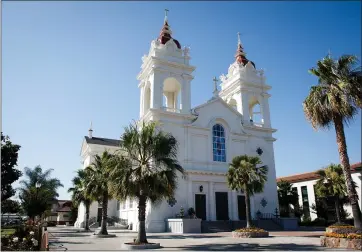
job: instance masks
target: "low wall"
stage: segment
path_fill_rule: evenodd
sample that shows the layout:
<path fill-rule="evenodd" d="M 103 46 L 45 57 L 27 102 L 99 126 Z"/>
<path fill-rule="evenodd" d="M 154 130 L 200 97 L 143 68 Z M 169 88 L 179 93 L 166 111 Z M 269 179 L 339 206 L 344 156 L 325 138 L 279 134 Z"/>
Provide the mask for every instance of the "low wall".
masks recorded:
<path fill-rule="evenodd" d="M 281 224 L 284 230 L 298 230 L 298 218 L 280 218 L 281 222 Z"/>
<path fill-rule="evenodd" d="M 201 219 L 167 219 L 166 222 L 166 232 L 177 233 L 201 233 Z"/>

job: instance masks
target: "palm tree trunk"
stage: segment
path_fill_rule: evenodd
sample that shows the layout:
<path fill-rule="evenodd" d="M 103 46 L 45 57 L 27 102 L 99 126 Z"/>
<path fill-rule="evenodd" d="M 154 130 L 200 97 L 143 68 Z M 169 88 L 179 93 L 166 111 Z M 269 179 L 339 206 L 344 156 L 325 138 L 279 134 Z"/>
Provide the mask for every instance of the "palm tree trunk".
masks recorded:
<path fill-rule="evenodd" d="M 348 196 L 350 203 L 352 207 L 352 211 L 354 220 L 354 226 L 359 229 L 362 228 L 362 216 L 361 211 L 358 204 L 358 199 L 351 175 L 350 168 L 349 157 L 348 159 L 346 140 L 345 138 L 343 122 L 341 117 L 335 117 L 334 120 L 336 135 L 336 137 L 341 165 L 342 163 L 343 172 L 346 182 Z"/>
<path fill-rule="evenodd" d="M 341 221 L 340 208 L 340 204 L 338 196 L 335 200 L 335 208 L 336 212 L 337 222 L 339 223 L 343 222 Z"/>
<path fill-rule="evenodd" d="M 251 221 L 252 221 L 251 215 L 250 202 L 250 198 L 249 193 L 247 189 L 247 186 L 245 186 L 244 189 L 245 198 L 246 212 L 246 216 L 247 228 L 249 228 L 253 226 Z"/>
<path fill-rule="evenodd" d="M 108 192 L 104 192 L 102 202 L 102 216 L 101 229 L 99 233 L 100 234 L 104 235 L 108 235 L 107 228 L 107 217 L 108 199 Z"/>
<path fill-rule="evenodd" d="M 86 231 L 90 230 L 89 225 L 89 219 L 90 205 L 89 203 L 85 203 L 86 213 L 85 228 Z"/>
<path fill-rule="evenodd" d="M 138 222 L 139 220 L 138 226 L 139 224 L 138 230 L 138 234 L 137 238 L 135 242 L 138 243 L 148 243 L 146 235 L 145 225 L 145 221 L 146 203 L 146 198 L 145 196 L 141 194 L 139 197 L 138 212 Z"/>

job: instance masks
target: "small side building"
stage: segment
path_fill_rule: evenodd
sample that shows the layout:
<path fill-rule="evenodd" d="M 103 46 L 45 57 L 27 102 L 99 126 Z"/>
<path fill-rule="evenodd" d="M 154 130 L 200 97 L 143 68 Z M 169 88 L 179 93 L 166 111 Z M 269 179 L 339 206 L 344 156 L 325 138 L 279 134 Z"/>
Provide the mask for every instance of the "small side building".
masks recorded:
<path fill-rule="evenodd" d="M 68 200 L 58 200 L 53 204 L 50 215 L 45 219 L 49 222 L 53 222 L 57 225 L 66 225 L 67 223 L 72 224 L 71 221 L 71 213 L 72 201 Z"/>
<path fill-rule="evenodd" d="M 316 213 L 312 211 L 311 206 L 316 203 L 316 195 L 314 187 L 319 178 L 315 170 L 314 172 L 310 172 L 277 178 L 277 182 L 283 180 L 292 183 L 292 188 L 298 192 L 299 204 L 303 209 L 304 215 L 308 216 L 313 220 L 318 217 Z M 351 172 L 353 181 L 356 183 L 356 190 L 358 195 L 359 201 L 359 206 L 361 210 L 361 194 L 362 186 L 361 182 L 362 172 L 362 163 L 360 162 L 351 165 Z M 352 210 L 351 205 L 347 204 L 343 206 L 347 213 L 352 217 Z M 334 202 L 329 202 L 328 207 L 333 213 L 334 209 Z"/>

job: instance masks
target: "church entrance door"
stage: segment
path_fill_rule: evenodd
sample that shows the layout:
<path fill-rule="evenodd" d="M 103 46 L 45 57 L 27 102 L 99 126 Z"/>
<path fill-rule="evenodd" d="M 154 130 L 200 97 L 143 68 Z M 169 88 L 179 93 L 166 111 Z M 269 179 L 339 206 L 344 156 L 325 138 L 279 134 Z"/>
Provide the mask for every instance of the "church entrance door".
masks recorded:
<path fill-rule="evenodd" d="M 238 195 L 238 212 L 239 220 L 246 220 L 246 209 L 245 200 L 245 196 L 241 195 Z"/>
<path fill-rule="evenodd" d="M 229 220 L 228 209 L 228 193 L 226 192 L 215 192 L 216 204 L 216 219 L 219 220 Z"/>
<path fill-rule="evenodd" d="M 206 195 L 204 194 L 195 194 L 195 208 L 196 216 L 201 219 L 204 220 L 206 220 Z"/>

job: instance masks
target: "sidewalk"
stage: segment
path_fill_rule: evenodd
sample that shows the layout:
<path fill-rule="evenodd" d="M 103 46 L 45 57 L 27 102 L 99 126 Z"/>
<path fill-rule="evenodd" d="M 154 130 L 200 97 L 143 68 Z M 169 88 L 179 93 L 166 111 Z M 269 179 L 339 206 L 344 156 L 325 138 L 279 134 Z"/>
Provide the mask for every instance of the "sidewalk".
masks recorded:
<path fill-rule="evenodd" d="M 195 251 L 204 251 L 208 250 L 215 251 L 241 251 L 245 250 L 260 251 L 265 251 L 276 250 L 283 251 L 287 250 L 298 251 L 313 251 L 330 250 L 320 246 L 320 238 L 321 232 L 310 232 L 294 231 L 289 232 L 283 231 L 281 232 L 270 232 L 271 237 L 265 238 L 255 238 L 249 239 L 245 238 L 232 238 L 230 232 L 201 234 L 184 234 L 158 233 L 149 233 L 147 236 L 149 242 L 161 243 L 162 248 L 157 250 L 173 250 L 178 251 L 182 250 Z M 116 234 L 116 238 L 97 238 L 90 233 L 79 232 L 75 229 L 67 227 L 54 227 L 47 230 L 50 232 L 50 250 L 57 251 L 68 251 L 81 250 L 85 251 L 98 250 L 121 250 L 121 243 L 132 241 L 136 237 L 136 233 L 128 230 L 118 230 L 115 232 L 110 231 L 109 233 Z"/>

